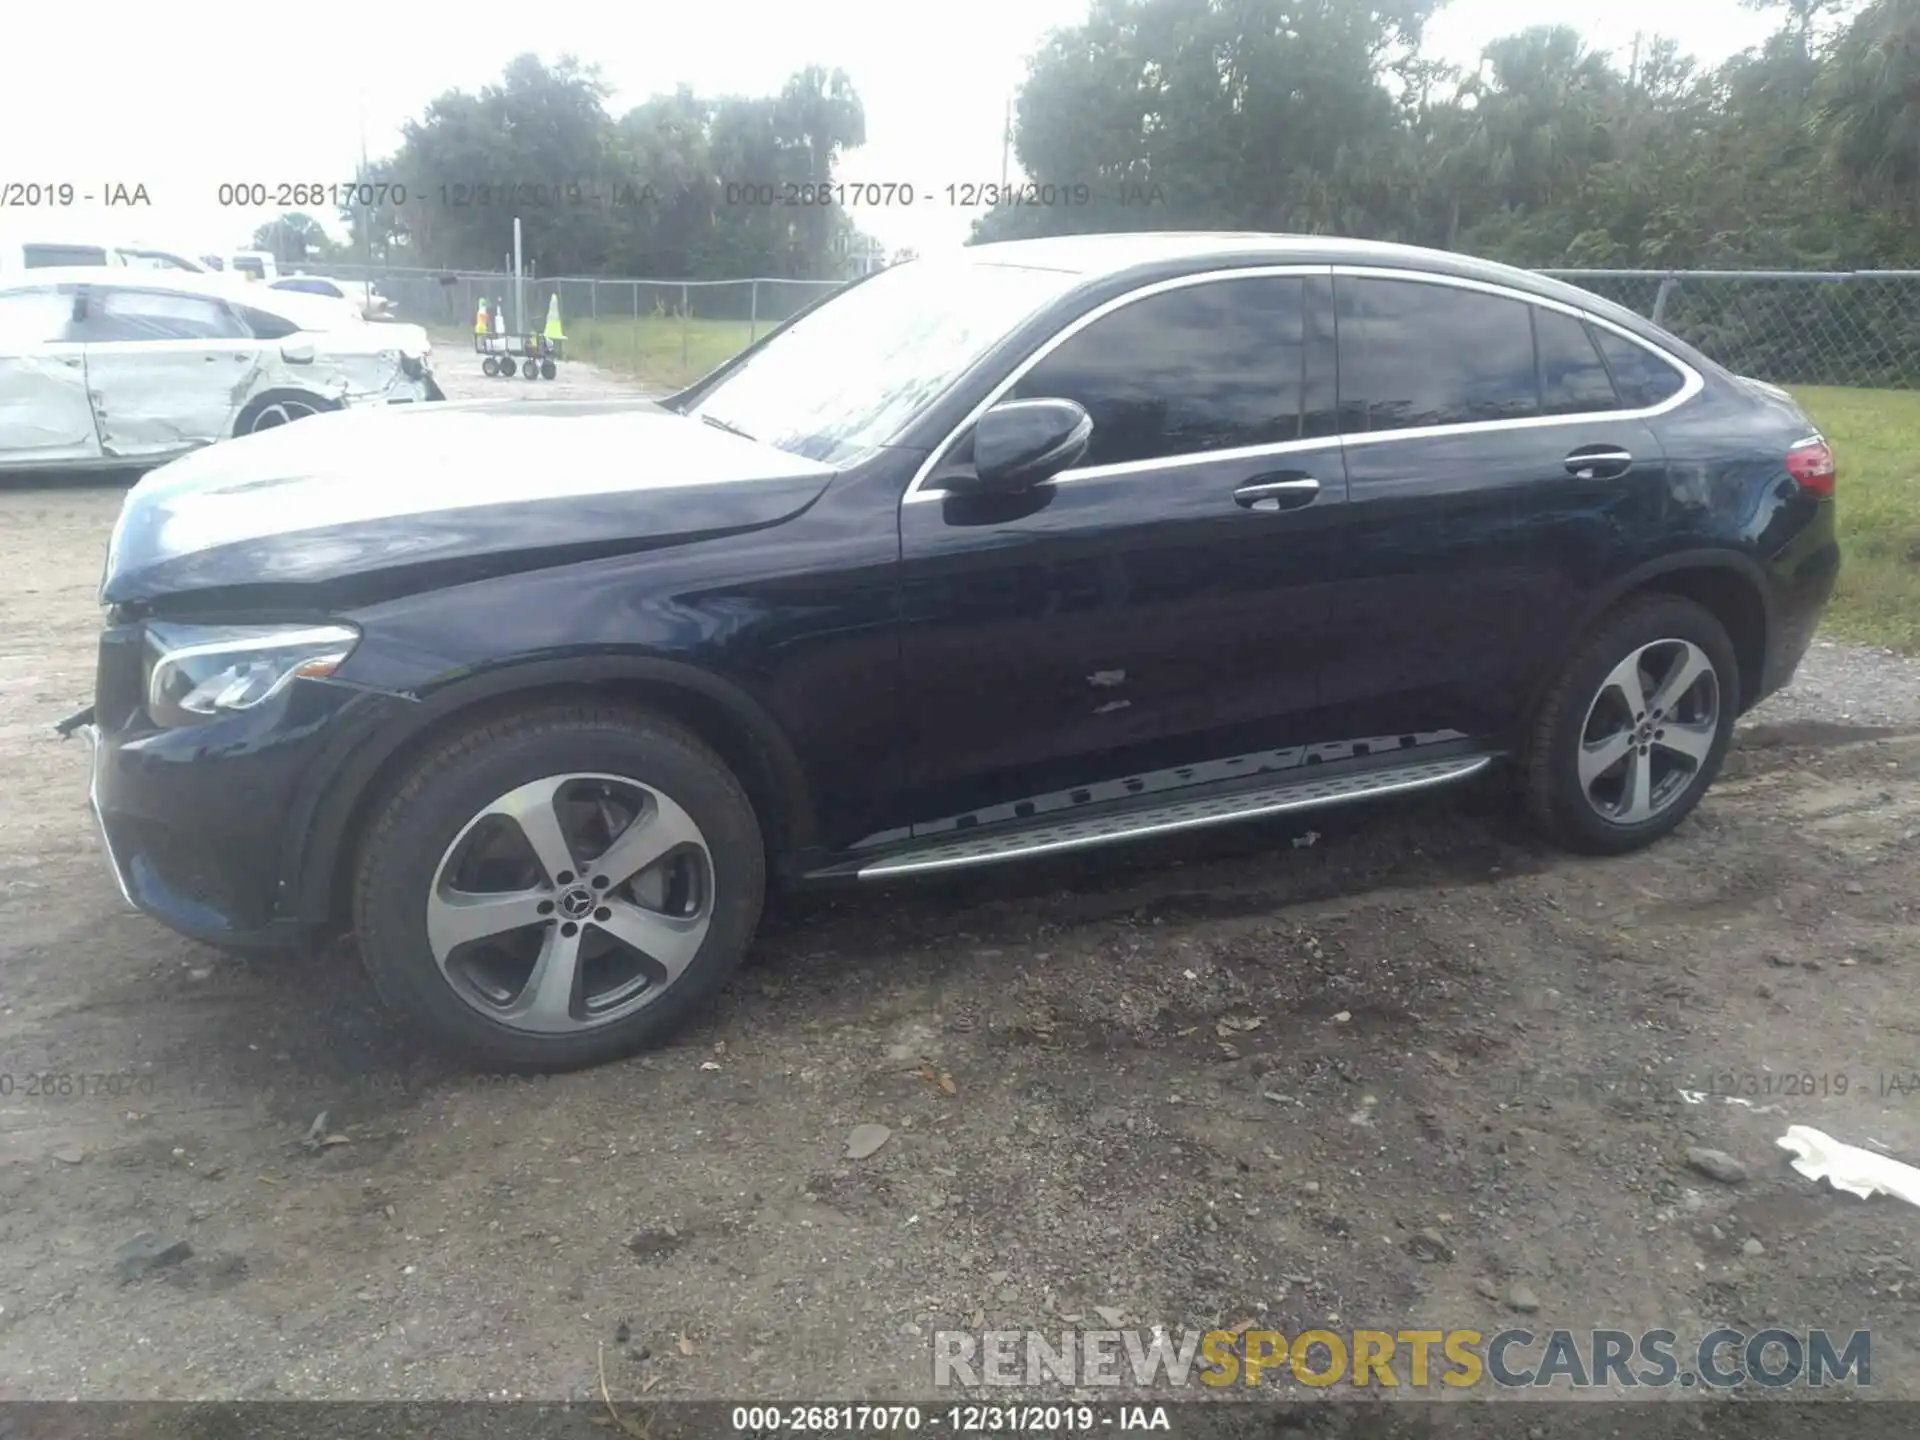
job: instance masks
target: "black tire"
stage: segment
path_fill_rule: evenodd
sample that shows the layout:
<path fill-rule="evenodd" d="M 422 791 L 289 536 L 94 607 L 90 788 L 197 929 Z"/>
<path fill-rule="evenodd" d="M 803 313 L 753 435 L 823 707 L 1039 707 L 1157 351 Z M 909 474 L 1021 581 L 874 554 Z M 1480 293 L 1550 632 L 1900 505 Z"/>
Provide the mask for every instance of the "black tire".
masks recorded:
<path fill-rule="evenodd" d="M 261 395 L 250 402 L 235 420 L 233 435 L 237 438 L 280 426 L 314 414 L 331 412 L 341 407 L 331 399 L 314 393 L 295 390 L 274 390 Z"/>
<path fill-rule="evenodd" d="M 1693 811 L 1717 775 L 1727 753 L 1736 719 L 1741 684 L 1736 653 L 1724 626 L 1709 611 L 1694 602 L 1672 595 L 1648 595 L 1625 603 L 1598 622 L 1576 648 L 1543 701 L 1527 737 L 1519 771 L 1529 819 L 1568 848 L 1585 854 L 1616 855 L 1639 849 L 1670 833 Z M 1589 713 L 1610 673 L 1639 648 L 1666 640 L 1687 641 L 1703 652 L 1713 670 L 1718 689 L 1717 722 L 1708 754 L 1674 798 L 1648 820 L 1629 824 L 1606 818 L 1590 801 L 1579 774 L 1580 751 Z"/>
<path fill-rule="evenodd" d="M 504 378 L 513 378 L 516 373 L 516 362 L 510 357 L 500 359 L 499 366 L 499 373 Z"/>
<path fill-rule="evenodd" d="M 494 378 L 498 376 L 499 370 L 499 365 L 496 358 L 489 356 L 483 359 L 483 375 L 488 378 Z"/>
<path fill-rule="evenodd" d="M 519 1071 L 557 1072 L 596 1065 L 631 1053 L 667 1037 L 711 1001 L 740 963 L 757 927 L 767 886 L 762 832 L 746 794 L 727 766 L 692 731 L 648 711 L 585 702 L 514 712 L 482 722 L 437 746 L 414 765 L 372 821 L 358 855 L 354 884 L 354 916 L 361 955 L 383 997 L 444 1042 L 493 1066 Z M 513 788 L 550 774 L 590 770 L 631 778 L 671 796 L 699 824 L 713 867 L 713 913 L 708 933 L 685 971 L 655 1002 L 598 1028 L 543 1035 L 513 1028 L 487 1016 L 456 994 L 434 958 L 426 933 L 427 900 L 442 855 L 471 817 Z"/>
<path fill-rule="evenodd" d="M 557 372 L 557 366 L 551 358 L 540 361 L 540 372 L 543 379 L 550 380 L 555 379 Z"/>

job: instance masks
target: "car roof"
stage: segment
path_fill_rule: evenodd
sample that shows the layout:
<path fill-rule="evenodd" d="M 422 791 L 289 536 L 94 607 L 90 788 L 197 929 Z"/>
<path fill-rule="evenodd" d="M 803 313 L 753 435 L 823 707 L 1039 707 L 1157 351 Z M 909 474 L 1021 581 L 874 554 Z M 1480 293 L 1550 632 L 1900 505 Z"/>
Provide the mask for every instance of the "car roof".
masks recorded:
<path fill-rule="evenodd" d="M 1116 282 L 1139 284 L 1205 271 L 1278 265 L 1349 265 L 1412 270 L 1499 285 L 1574 306 L 1602 316 L 1699 364 L 1712 365 L 1706 358 L 1633 311 L 1579 287 L 1528 270 L 1459 253 L 1403 244 L 1332 236 L 1225 231 L 1104 233 L 1006 241 L 966 247 L 961 253 L 976 263 L 1056 270 L 1080 275 L 1085 283 Z"/>
<path fill-rule="evenodd" d="M 308 320 L 324 312 L 298 308 L 304 303 L 338 306 L 339 301 L 298 291 L 279 290 L 258 281 L 249 281 L 218 272 L 195 272 L 99 266 L 59 266 L 25 269 L 0 276 L 0 292 L 70 285 L 176 292 L 243 304 L 272 314 L 288 322 L 308 329 Z"/>
<path fill-rule="evenodd" d="M 255 291 L 261 288 L 257 282 L 238 282 L 214 272 L 133 269 L 128 267 L 92 266 L 51 266 L 26 269 L 9 274 L 4 281 L 8 288 L 43 287 L 47 285 L 107 285 L 155 290 L 177 290 L 188 293 L 213 293 L 224 298 L 239 292 L 242 284 Z"/>
<path fill-rule="evenodd" d="M 1326 236 L 1238 232 L 1141 232 L 1065 236 L 998 242 L 966 248 L 976 261 L 1069 271 L 1092 279 L 1124 276 L 1134 271 L 1296 264 L 1346 264 L 1431 270 L 1533 289 L 1547 282 L 1531 272 L 1457 253 L 1395 243 Z"/>

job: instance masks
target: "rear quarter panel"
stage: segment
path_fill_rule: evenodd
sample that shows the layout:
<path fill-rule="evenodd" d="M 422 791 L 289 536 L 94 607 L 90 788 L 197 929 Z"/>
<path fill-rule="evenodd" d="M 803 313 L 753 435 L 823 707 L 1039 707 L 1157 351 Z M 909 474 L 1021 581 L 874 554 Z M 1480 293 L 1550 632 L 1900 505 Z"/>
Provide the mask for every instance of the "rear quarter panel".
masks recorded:
<path fill-rule="evenodd" d="M 1817 430 L 1791 400 L 1721 374 L 1709 375 L 1706 389 L 1692 402 L 1653 422 L 1667 453 L 1671 500 L 1670 520 L 1661 537 L 1660 553 L 1696 550 L 1732 550 L 1754 562 L 1765 581 L 1763 599 L 1767 613 L 1766 655 L 1758 689 L 1764 695 L 1784 682 L 1806 648 L 1838 573 L 1839 557 L 1833 522 L 1834 503 L 1805 493 L 1784 468 L 1788 448 Z"/>

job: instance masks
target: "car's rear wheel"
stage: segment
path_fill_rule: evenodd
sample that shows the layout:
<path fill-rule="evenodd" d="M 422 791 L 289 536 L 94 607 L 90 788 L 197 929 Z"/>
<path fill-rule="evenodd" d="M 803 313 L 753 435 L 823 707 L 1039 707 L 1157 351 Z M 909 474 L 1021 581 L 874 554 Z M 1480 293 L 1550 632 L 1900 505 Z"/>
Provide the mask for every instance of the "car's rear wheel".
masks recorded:
<path fill-rule="evenodd" d="M 1535 719 L 1522 765 L 1526 802 L 1534 819 L 1572 849 L 1594 854 L 1618 854 L 1642 847 L 1672 831 L 1694 809 L 1717 774 L 1730 743 L 1740 690 L 1737 657 L 1724 626 L 1705 608 L 1677 596 L 1655 595 L 1622 606 L 1597 625 L 1566 663 Z"/>
<path fill-rule="evenodd" d="M 242 413 L 235 423 L 234 435 L 240 436 L 258 433 L 338 408 L 334 402 L 322 396 L 301 392 L 278 391 L 256 398 Z"/>
<path fill-rule="evenodd" d="M 373 823 L 359 857 L 354 909 L 362 954 L 383 996 L 447 1041 L 490 1063 L 518 1069 L 560 1070 L 601 1063 L 664 1037 L 709 1002 L 740 961 L 757 924 L 765 891 L 765 862 L 758 820 L 736 777 L 696 736 L 666 719 L 642 711 L 583 705 L 532 710 L 489 721 L 437 747 L 414 766 Z"/>

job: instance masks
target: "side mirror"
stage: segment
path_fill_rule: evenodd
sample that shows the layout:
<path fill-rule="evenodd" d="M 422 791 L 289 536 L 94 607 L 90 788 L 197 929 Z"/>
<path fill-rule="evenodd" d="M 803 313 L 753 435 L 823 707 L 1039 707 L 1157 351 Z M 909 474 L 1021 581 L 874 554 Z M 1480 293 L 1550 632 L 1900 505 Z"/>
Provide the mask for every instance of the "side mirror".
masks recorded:
<path fill-rule="evenodd" d="M 313 343 L 306 340 L 288 340 L 281 345 L 281 355 L 283 360 L 291 364 L 308 364 L 314 361 L 316 353 Z"/>
<path fill-rule="evenodd" d="M 1094 423 L 1081 404 L 1065 399 L 1041 398 L 1004 402 L 988 410 L 975 425 L 973 441 L 973 474 L 954 484 L 943 479 L 942 484 L 969 493 L 1006 493 L 1029 488 L 1072 466 L 1087 453 Z"/>

